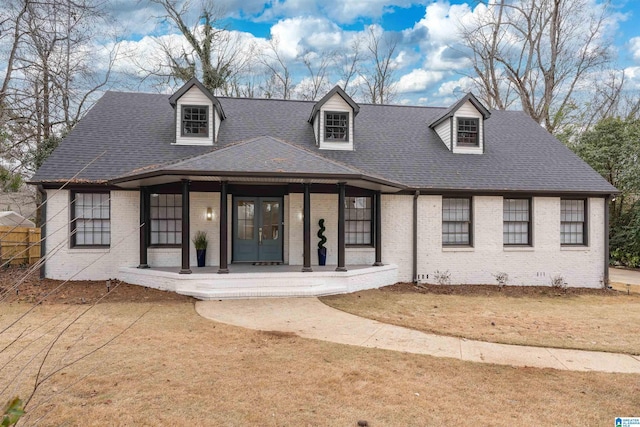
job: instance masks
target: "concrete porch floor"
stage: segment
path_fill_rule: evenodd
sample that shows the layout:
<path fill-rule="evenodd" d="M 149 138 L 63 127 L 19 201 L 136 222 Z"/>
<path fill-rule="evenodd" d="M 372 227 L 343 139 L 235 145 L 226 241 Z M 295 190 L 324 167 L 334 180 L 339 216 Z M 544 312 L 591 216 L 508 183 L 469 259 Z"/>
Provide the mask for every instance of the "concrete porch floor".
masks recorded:
<path fill-rule="evenodd" d="M 302 265 L 288 265 L 284 264 L 276 265 L 254 265 L 251 263 L 228 264 L 229 274 L 243 273 L 252 273 L 263 274 L 289 272 L 302 272 Z M 218 274 L 218 266 L 209 266 L 201 267 L 191 266 L 191 274 Z M 323 266 L 313 265 L 312 268 L 313 272 L 335 272 L 337 265 L 327 265 Z M 152 267 L 150 270 L 179 273 L 182 267 L 177 266 L 175 267 Z M 369 265 L 350 265 L 346 267 L 348 271 L 365 269 L 373 266 Z"/>
<path fill-rule="evenodd" d="M 381 266 L 359 265 L 347 266 L 348 271 L 335 271 L 336 265 L 322 266 L 312 266 L 313 272 L 302 272 L 302 265 L 270 265 L 230 264 L 228 274 L 218 274 L 218 267 L 191 267 L 192 274 L 179 274 L 180 267 L 158 267 L 146 269 L 139 269 L 135 267 L 123 267 L 119 269 L 119 279 L 125 282 L 152 288 L 171 291 L 204 300 L 254 298 L 283 297 L 305 297 L 354 292 L 360 290 L 376 288 L 393 284 L 398 281 L 398 268 L 394 264 Z"/>

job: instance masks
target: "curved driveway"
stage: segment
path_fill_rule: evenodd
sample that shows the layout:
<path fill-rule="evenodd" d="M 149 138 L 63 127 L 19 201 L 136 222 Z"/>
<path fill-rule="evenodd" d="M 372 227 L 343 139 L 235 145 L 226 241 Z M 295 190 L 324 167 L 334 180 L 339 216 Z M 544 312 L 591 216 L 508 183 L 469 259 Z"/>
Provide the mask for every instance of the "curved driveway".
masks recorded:
<path fill-rule="evenodd" d="M 336 343 L 458 359 L 473 362 L 579 371 L 594 371 L 624 373 L 640 373 L 640 356 L 599 352 L 498 344 L 430 334 L 402 327 L 387 324 L 353 315 L 331 308 L 315 298 L 285 298 L 281 299 L 263 299 L 200 301 L 196 302 L 196 311 L 203 317 L 220 322 L 256 330 L 291 332 L 301 337 L 322 340 Z"/>

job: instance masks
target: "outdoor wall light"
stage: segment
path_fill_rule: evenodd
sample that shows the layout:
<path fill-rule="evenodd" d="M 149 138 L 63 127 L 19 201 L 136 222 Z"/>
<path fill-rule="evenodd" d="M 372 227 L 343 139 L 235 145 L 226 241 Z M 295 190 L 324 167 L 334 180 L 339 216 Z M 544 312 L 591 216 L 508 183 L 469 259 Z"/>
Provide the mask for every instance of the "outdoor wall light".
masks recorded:
<path fill-rule="evenodd" d="M 206 212 L 206 220 L 208 221 L 212 221 L 213 217 L 213 211 L 211 207 L 207 207 Z"/>

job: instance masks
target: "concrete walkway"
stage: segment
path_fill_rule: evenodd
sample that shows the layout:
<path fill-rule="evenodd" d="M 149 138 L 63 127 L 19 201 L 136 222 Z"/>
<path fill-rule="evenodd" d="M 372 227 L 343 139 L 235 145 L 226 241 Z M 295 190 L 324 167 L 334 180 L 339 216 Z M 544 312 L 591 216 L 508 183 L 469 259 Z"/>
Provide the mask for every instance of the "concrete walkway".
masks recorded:
<path fill-rule="evenodd" d="M 640 270 L 634 270 L 618 268 L 610 268 L 609 274 L 610 281 L 615 290 L 623 291 L 623 292 L 628 290 L 635 293 L 640 293 Z M 629 287 L 625 286 L 629 283 Z"/>
<path fill-rule="evenodd" d="M 345 313 L 325 305 L 316 298 L 288 298 L 284 299 L 265 299 L 202 301 L 196 302 L 196 311 L 203 317 L 220 322 L 256 330 L 292 332 L 301 337 L 357 346 L 376 348 L 442 357 L 448 357 L 467 361 L 524 367 L 552 368 L 562 370 L 626 373 L 640 373 L 640 357 L 621 354 L 498 344 L 430 334 L 387 324 Z"/>

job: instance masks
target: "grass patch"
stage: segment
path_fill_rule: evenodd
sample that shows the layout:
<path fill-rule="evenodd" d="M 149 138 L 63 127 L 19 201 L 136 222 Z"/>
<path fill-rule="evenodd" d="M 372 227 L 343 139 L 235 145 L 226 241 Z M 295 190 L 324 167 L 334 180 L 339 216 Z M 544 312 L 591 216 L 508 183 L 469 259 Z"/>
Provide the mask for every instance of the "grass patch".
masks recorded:
<path fill-rule="evenodd" d="M 42 425 L 173 425 L 348 426 L 363 418 L 372 426 L 440 425 L 467 425 L 470 419 L 479 425 L 608 425 L 616 415 L 635 414 L 640 405 L 640 375 L 565 372 L 548 369 L 518 368 L 481 364 L 308 340 L 293 335 L 270 331 L 253 331 L 212 322 L 199 317 L 189 301 L 163 303 L 104 303 L 91 310 L 61 338 L 52 351 L 51 363 L 45 366 L 45 373 L 95 348 L 128 326 L 143 313 L 142 318 L 108 346 L 52 377 L 34 397 L 25 424 L 30 425 L 43 416 Z M 53 304 L 39 307 L 17 326 L 0 335 L 0 350 L 22 333 L 18 342 L 0 353 L 0 391 L 9 383 L 10 388 L 0 394 L 0 404 L 16 394 L 25 396 L 30 389 L 37 365 L 27 363 L 69 317 L 84 306 Z M 0 326 L 5 325 L 29 307 L 21 302 L 0 306 Z"/>
<path fill-rule="evenodd" d="M 320 298 L 324 303 L 344 311 L 383 322 L 433 333 L 500 343 L 640 354 L 640 295 L 606 291 L 563 293 L 546 288 L 538 291 L 533 287 L 522 291 L 504 288 L 501 292 L 497 287 L 472 287 L 453 289 L 449 292 L 447 287 L 433 286 L 421 289 L 405 284 L 374 290 Z"/>

